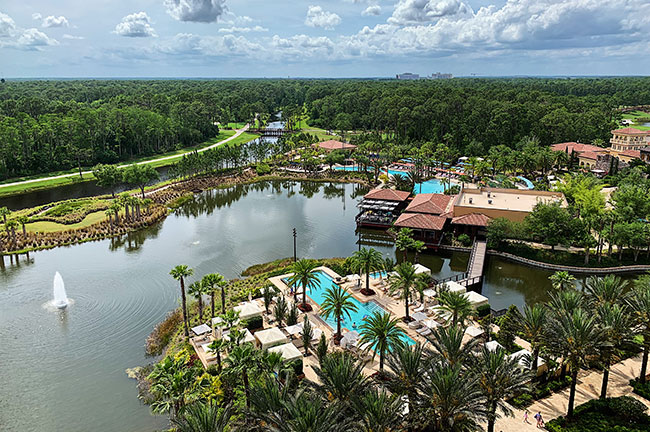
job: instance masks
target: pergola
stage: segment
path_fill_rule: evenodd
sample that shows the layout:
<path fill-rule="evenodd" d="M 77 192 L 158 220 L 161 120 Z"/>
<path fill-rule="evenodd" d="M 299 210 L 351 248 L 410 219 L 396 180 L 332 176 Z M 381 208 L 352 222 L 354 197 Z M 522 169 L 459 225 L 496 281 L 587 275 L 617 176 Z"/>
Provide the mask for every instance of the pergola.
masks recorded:
<path fill-rule="evenodd" d="M 300 358 L 303 356 L 300 350 L 292 343 L 284 343 L 286 344 L 279 345 L 268 349 L 269 352 L 273 352 L 280 353 L 285 360 L 289 361 Z"/>
<path fill-rule="evenodd" d="M 239 312 L 239 319 L 244 320 L 249 319 L 253 317 L 262 316 L 265 310 L 255 301 L 249 301 L 241 304 L 232 308 L 237 312 Z"/>
<path fill-rule="evenodd" d="M 280 329 L 276 327 L 272 327 L 267 329 L 258 331 L 254 335 L 258 342 L 260 346 L 263 350 L 279 345 L 287 343 L 288 339 Z"/>

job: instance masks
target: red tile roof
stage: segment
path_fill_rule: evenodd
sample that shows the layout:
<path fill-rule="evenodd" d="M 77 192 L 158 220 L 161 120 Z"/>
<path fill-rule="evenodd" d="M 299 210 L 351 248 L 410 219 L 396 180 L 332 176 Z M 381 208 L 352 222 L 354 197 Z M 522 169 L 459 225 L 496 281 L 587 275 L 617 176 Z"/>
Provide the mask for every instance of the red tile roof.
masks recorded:
<path fill-rule="evenodd" d="M 427 194 L 417 194 L 407 207 L 405 211 L 416 213 L 424 213 L 437 215 L 441 215 L 450 211 L 450 208 L 453 204 L 453 196 L 441 194 Z"/>
<path fill-rule="evenodd" d="M 631 150 L 626 150 L 622 152 L 618 153 L 625 156 L 637 158 L 640 158 L 640 150 L 636 150 L 630 149 Z"/>
<path fill-rule="evenodd" d="M 394 226 L 399 227 L 403 227 L 417 229 L 440 231 L 444 228 L 447 218 L 428 214 L 410 213 L 402 213 L 394 223 Z"/>
<path fill-rule="evenodd" d="M 584 152 L 582 152 L 578 154 L 578 157 L 581 158 L 593 160 L 597 160 L 598 154 L 594 152 L 588 151 Z"/>
<path fill-rule="evenodd" d="M 606 152 L 606 149 L 596 146 L 588 144 L 584 144 L 573 142 L 565 142 L 551 145 L 551 149 L 555 151 L 566 151 L 570 153 L 575 151 L 576 153 L 591 152 L 597 153 Z"/>
<path fill-rule="evenodd" d="M 320 142 L 314 145 L 326 150 L 351 150 L 356 149 L 356 146 L 354 145 L 334 140 L 327 140 L 329 141 Z"/>
<path fill-rule="evenodd" d="M 483 226 L 487 226 L 491 218 L 483 214 L 477 213 L 472 213 L 470 214 L 462 215 L 452 219 L 452 224 L 460 225 Z"/>
<path fill-rule="evenodd" d="M 377 189 L 373 189 L 363 197 L 367 199 L 372 199 L 388 201 L 395 201 L 402 202 L 407 200 L 411 193 L 392 189 Z"/>
<path fill-rule="evenodd" d="M 611 131 L 612 134 L 633 135 L 649 135 L 650 131 L 644 131 L 634 128 L 629 127 L 625 128 L 618 129 Z"/>

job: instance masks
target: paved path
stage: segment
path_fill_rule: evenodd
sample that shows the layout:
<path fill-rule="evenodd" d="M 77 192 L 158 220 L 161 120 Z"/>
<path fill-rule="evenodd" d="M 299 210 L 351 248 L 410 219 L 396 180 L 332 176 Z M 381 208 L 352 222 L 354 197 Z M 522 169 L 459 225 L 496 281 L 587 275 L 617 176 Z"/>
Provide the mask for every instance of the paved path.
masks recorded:
<path fill-rule="evenodd" d="M 74 173 L 66 174 L 55 176 L 33 179 L 10 183 L 0 184 L 0 189 L 7 187 L 38 182 L 77 176 L 80 174 L 76 172 Z M 143 165 L 178 158 L 194 152 L 194 150 L 183 153 L 167 156 L 145 161 L 138 162 L 134 164 L 128 164 L 118 165 L 118 168 L 124 168 L 133 165 Z M 238 129 L 234 135 L 216 143 L 198 150 L 198 152 L 203 152 L 221 145 L 233 140 L 249 129 L 249 123 L 245 127 Z M 83 171 L 82 174 L 92 174 L 92 171 Z"/>
<path fill-rule="evenodd" d="M 532 417 L 535 413 L 540 412 L 546 422 L 559 416 L 566 415 L 570 388 L 566 389 L 534 403 L 528 409 L 531 424 L 523 423 L 524 410 L 514 409 L 514 418 L 500 418 L 495 425 L 495 431 L 510 432 L 517 432 L 529 430 L 536 430 L 535 421 Z M 616 364 L 611 368 L 608 387 L 608 397 L 632 396 L 643 402 L 646 406 L 650 406 L 650 402 L 632 393 L 632 388 L 628 385 L 631 379 L 639 376 L 642 356 L 640 355 Z M 575 406 L 576 407 L 588 401 L 599 397 L 602 379 L 602 373 L 598 371 L 583 371 L 578 377 Z"/>

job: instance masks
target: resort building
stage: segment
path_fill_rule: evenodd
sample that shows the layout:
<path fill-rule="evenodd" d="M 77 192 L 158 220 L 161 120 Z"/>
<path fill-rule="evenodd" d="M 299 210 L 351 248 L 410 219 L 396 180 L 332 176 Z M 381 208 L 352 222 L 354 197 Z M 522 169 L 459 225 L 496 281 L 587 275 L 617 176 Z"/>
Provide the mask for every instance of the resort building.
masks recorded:
<path fill-rule="evenodd" d="M 577 158 L 579 166 L 590 170 L 595 168 L 600 158 L 602 158 L 608 154 L 608 149 L 588 144 L 584 144 L 575 142 L 566 142 L 552 145 L 551 149 L 555 151 L 562 151 Z"/>
<path fill-rule="evenodd" d="M 387 189 L 378 188 L 372 190 L 365 195 L 363 199 L 358 205 L 360 212 L 355 218 L 357 226 L 361 226 L 377 228 L 387 228 L 391 227 L 402 210 L 406 207 L 410 194 L 409 192 Z"/>
<path fill-rule="evenodd" d="M 649 146 L 641 149 L 640 150 L 640 159 L 645 162 L 648 163 L 650 163 L 650 146 Z"/>
<path fill-rule="evenodd" d="M 522 222 L 528 214 L 530 214 L 538 203 L 546 203 L 559 202 L 563 208 L 568 206 L 566 199 L 562 193 L 545 191 L 491 188 L 464 188 L 454 201 L 453 210 L 453 217 L 459 222 L 476 221 L 482 223 L 486 220 L 477 218 L 456 219 L 460 217 L 479 214 L 489 218 L 497 218 L 502 217 L 515 222 Z"/>
<path fill-rule="evenodd" d="M 351 151 L 355 150 L 358 147 L 355 145 L 335 140 L 329 140 L 313 144 L 313 147 L 319 148 L 328 152 L 336 150 Z"/>
<path fill-rule="evenodd" d="M 423 241 L 428 245 L 439 245 L 442 241 L 444 232 L 451 217 L 451 211 L 453 207 L 453 196 L 441 194 L 425 194 L 416 195 L 393 225 L 398 228 L 409 228 L 413 230 L 415 239 Z"/>
<path fill-rule="evenodd" d="M 419 74 L 409 73 L 404 73 L 400 74 L 397 74 L 396 77 L 397 80 L 419 80 L 420 78 Z"/>
<path fill-rule="evenodd" d="M 615 153 L 622 153 L 630 150 L 634 150 L 638 151 L 650 144 L 650 131 L 642 131 L 635 128 L 628 127 L 611 131 L 612 137 L 610 140 L 611 146 L 610 150 Z"/>

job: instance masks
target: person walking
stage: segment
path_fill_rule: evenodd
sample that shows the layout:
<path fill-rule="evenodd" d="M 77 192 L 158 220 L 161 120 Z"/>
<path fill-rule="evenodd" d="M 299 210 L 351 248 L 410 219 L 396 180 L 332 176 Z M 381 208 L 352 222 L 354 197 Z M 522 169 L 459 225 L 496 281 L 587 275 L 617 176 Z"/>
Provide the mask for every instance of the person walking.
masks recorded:
<path fill-rule="evenodd" d="M 525 410 L 523 418 L 523 422 L 529 424 L 530 424 L 529 419 L 529 412 L 526 410 Z"/>

